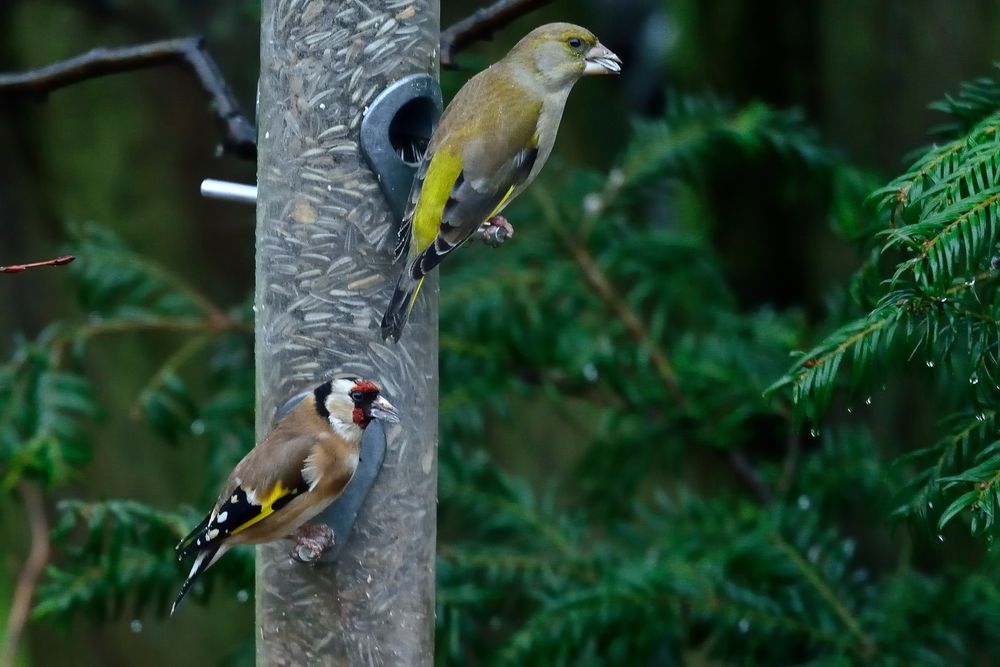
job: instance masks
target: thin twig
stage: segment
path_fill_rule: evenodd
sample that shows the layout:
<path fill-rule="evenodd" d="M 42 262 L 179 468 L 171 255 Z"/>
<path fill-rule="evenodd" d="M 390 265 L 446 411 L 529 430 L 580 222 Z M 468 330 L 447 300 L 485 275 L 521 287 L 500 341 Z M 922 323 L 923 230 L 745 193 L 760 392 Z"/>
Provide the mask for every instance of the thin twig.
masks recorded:
<path fill-rule="evenodd" d="M 477 41 L 490 39 L 495 32 L 503 28 L 518 18 L 552 1 L 550 0 L 498 0 L 490 5 L 479 9 L 472 14 L 443 30 L 440 36 L 440 60 L 442 68 L 456 68 L 455 55 L 470 43 Z"/>
<path fill-rule="evenodd" d="M 51 259 L 23 264 L 17 264 L 4 266 L 0 266 L 0 273 L 16 273 L 24 271 L 28 269 L 51 266 L 59 266 L 71 263 L 77 258 L 71 255 L 65 255 Z"/>
<path fill-rule="evenodd" d="M 30 612 L 32 599 L 40 576 L 49 558 L 50 551 L 49 528 L 44 506 L 44 498 L 38 486 L 30 482 L 22 482 L 19 487 L 31 534 L 31 545 L 29 553 L 18 579 L 5 633 L 4 644 L 0 653 L 0 666 L 9 667 L 13 665 L 19 641 L 24 629 Z"/>
<path fill-rule="evenodd" d="M 219 68 L 205 48 L 203 37 L 186 37 L 117 48 L 98 48 L 81 55 L 43 67 L 20 73 L 0 73 L 0 97 L 22 95 L 44 98 L 50 92 L 82 81 L 111 74 L 170 64 L 179 65 L 195 77 L 210 100 L 212 109 L 223 137 L 223 150 L 243 159 L 256 160 L 256 130 L 242 113 Z"/>

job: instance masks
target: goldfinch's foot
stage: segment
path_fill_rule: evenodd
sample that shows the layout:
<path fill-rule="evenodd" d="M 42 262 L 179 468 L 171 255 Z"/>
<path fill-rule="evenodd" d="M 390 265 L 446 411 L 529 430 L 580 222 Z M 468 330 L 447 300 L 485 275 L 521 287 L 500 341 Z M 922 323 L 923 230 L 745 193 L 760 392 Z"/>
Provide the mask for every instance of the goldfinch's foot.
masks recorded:
<path fill-rule="evenodd" d="M 307 564 L 314 564 L 327 551 L 335 544 L 335 536 L 333 530 L 325 524 L 305 524 L 289 537 L 294 543 L 290 556 L 295 561 Z"/>
<path fill-rule="evenodd" d="M 497 215 L 484 222 L 477 232 L 478 238 L 491 247 L 499 247 L 507 240 L 512 238 L 514 234 L 514 228 L 503 216 Z"/>

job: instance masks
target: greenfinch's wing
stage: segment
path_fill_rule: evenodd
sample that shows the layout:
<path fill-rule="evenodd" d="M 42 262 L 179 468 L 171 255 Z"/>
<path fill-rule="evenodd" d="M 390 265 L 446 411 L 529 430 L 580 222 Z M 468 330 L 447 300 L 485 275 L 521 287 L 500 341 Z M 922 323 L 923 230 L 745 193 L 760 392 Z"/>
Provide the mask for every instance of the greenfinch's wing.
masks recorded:
<path fill-rule="evenodd" d="M 421 275 L 438 265 L 443 256 L 468 239 L 484 221 L 499 212 L 527 180 L 538 156 L 537 130 L 542 101 L 526 97 L 509 79 L 501 78 L 498 72 L 487 70 L 476 77 L 464 87 L 445 113 L 418 171 L 411 193 L 396 252 L 397 259 L 409 248 L 411 257 L 419 256 L 416 268 Z"/>
<path fill-rule="evenodd" d="M 442 211 L 436 236 L 431 243 L 421 250 L 418 267 L 420 273 L 425 274 L 437 266 L 443 257 L 470 238 L 484 221 L 496 214 L 509 200 L 519 186 L 526 181 L 537 155 L 537 148 L 531 147 L 519 151 L 505 168 L 502 177 L 494 180 L 467 180 L 463 173 L 459 174 Z"/>

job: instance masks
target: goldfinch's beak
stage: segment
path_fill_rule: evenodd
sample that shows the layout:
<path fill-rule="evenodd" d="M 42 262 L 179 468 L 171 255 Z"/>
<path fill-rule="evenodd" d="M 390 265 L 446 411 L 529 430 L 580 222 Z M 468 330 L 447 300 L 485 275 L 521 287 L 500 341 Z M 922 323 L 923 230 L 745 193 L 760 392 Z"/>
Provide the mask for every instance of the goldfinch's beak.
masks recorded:
<path fill-rule="evenodd" d="M 621 72 L 622 61 L 617 55 L 599 42 L 587 52 L 585 56 L 585 64 L 584 75 L 611 74 L 617 74 Z"/>
<path fill-rule="evenodd" d="M 400 419 L 399 414 L 395 407 L 390 404 L 385 398 L 379 396 L 372 404 L 370 408 L 370 413 L 372 417 L 379 419 L 388 423 L 399 423 Z"/>

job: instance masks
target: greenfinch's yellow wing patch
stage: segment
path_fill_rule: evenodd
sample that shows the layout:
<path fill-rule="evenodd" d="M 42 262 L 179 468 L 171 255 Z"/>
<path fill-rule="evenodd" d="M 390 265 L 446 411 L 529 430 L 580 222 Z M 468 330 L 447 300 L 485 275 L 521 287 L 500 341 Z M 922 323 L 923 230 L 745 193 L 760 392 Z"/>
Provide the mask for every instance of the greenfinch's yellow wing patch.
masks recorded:
<path fill-rule="evenodd" d="M 427 171 L 413 217 L 413 241 L 415 250 L 422 250 L 432 243 L 440 228 L 444 208 L 451 194 L 452 190 L 462 171 L 462 164 L 460 156 L 447 148 L 442 148 L 433 155 Z"/>

